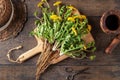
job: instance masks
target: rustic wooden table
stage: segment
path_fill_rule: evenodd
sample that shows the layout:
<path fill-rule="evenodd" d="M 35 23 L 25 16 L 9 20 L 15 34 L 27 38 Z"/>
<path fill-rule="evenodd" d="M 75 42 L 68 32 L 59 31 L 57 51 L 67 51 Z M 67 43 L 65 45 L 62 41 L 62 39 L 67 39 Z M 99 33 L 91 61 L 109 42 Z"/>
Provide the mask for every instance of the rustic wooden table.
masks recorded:
<path fill-rule="evenodd" d="M 70 58 L 65 60 L 55 65 L 50 66 L 46 71 L 41 77 L 40 80 L 66 80 L 66 76 L 69 74 L 65 72 L 65 68 L 67 67 L 71 67 L 74 69 L 75 69 L 79 70 L 83 68 L 87 67 L 91 68 L 87 71 L 91 74 L 85 74 L 77 75 L 74 80 L 120 80 L 120 45 L 117 46 L 117 47 L 111 55 L 106 55 L 104 52 L 105 49 L 111 41 L 115 35 L 108 35 L 102 32 L 102 31 L 100 28 L 100 24 L 99 24 L 101 16 L 104 12 L 109 10 L 112 9 L 120 9 L 120 0 L 63 0 L 64 3 L 71 4 L 78 8 L 80 12 L 81 12 L 88 16 L 89 22 L 93 27 L 92 29 L 92 33 L 94 38 L 96 42 L 97 51 L 94 53 L 98 56 L 97 57 L 94 61 L 87 60 L 89 59 L 79 60 L 72 59 Z M 18 56 L 24 52 L 32 48 L 37 44 L 34 38 L 34 37 L 29 36 L 29 32 L 35 28 L 34 23 L 35 18 L 33 15 L 33 14 L 36 8 L 37 10 L 36 4 L 40 1 L 38 0 L 26 0 L 26 4 L 28 8 L 28 20 L 26 24 L 22 31 L 17 37 L 7 40 L 3 42 L 0 42 L 0 80 L 35 80 L 36 63 L 38 56 L 36 56 L 30 59 L 22 64 L 18 64 L 9 62 L 6 56 L 8 50 L 14 47 L 21 45 L 23 45 L 24 48 L 20 50 L 16 51 L 15 51 L 14 55 L 17 57 Z M 56 1 L 57 0 L 49 0 L 50 4 Z"/>

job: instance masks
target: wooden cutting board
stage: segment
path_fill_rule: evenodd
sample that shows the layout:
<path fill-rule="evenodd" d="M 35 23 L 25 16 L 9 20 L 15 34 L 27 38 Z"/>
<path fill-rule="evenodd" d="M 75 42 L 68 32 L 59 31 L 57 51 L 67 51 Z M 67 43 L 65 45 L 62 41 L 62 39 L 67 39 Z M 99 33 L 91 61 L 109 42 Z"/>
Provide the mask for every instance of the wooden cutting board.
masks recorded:
<path fill-rule="evenodd" d="M 35 37 L 37 41 L 37 45 L 33 48 L 31 49 L 19 56 L 17 60 L 19 60 L 16 62 L 21 63 L 30 58 L 37 54 L 41 53 L 43 50 L 43 43 L 44 41 L 36 36 Z M 83 40 L 85 40 L 86 44 L 90 42 L 93 42 L 94 40 L 94 39 L 90 32 L 89 33 L 84 36 L 83 35 Z M 65 55 L 61 55 L 63 56 L 60 56 L 53 60 L 52 64 L 54 64 L 60 62 L 60 61 L 65 59 L 69 57 L 70 56 Z M 76 14 L 80 15 L 79 11 L 77 9 L 72 12 L 75 14 Z M 38 28 L 34 29 L 35 30 Z"/>

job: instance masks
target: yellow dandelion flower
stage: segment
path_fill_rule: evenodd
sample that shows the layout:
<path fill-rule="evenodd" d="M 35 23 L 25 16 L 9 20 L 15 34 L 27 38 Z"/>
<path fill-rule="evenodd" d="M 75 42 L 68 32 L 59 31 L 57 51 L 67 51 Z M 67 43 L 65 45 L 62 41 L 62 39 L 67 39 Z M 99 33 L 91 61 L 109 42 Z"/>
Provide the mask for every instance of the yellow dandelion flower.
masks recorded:
<path fill-rule="evenodd" d="M 42 0 L 42 2 L 46 2 L 46 0 Z"/>
<path fill-rule="evenodd" d="M 88 48 L 84 45 L 83 49 L 86 50 Z"/>
<path fill-rule="evenodd" d="M 52 19 L 54 21 L 61 20 L 61 17 L 58 16 L 54 14 L 53 13 L 50 17 L 50 19 Z"/>
<path fill-rule="evenodd" d="M 85 15 L 81 15 L 82 20 L 83 19 L 86 19 L 86 16 Z"/>
<path fill-rule="evenodd" d="M 77 32 L 75 28 L 73 26 L 72 28 L 72 33 L 73 31 L 76 36 L 77 34 Z"/>
<path fill-rule="evenodd" d="M 92 28 L 91 25 L 88 25 L 87 27 L 89 32 L 90 32 Z"/>
<path fill-rule="evenodd" d="M 76 8 L 70 5 L 71 6 L 67 6 L 67 8 L 72 10 L 76 10 Z"/>
<path fill-rule="evenodd" d="M 76 19 L 77 17 L 78 19 L 82 19 L 83 18 L 79 15 L 73 17 Z"/>
<path fill-rule="evenodd" d="M 44 2 L 39 2 L 37 5 L 37 7 L 42 7 L 43 3 Z"/>
<path fill-rule="evenodd" d="M 75 18 L 73 17 L 68 17 L 68 19 L 66 20 L 70 21 L 75 22 Z"/>
<path fill-rule="evenodd" d="M 63 2 L 60 1 L 58 1 L 53 4 L 54 6 L 58 6 Z"/>

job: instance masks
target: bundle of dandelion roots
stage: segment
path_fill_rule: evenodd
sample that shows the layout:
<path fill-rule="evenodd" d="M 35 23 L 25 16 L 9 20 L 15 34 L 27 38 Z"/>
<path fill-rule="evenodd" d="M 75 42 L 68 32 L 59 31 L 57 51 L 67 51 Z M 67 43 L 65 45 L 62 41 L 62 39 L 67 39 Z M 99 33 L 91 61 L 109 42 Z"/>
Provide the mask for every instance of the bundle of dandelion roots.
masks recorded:
<path fill-rule="evenodd" d="M 95 50 L 95 44 L 94 40 L 90 34 L 91 28 L 91 27 L 88 23 L 88 21 L 85 15 L 83 15 L 79 14 L 78 10 L 72 6 L 70 5 L 62 5 L 62 2 L 60 1 L 58 1 L 53 4 L 56 8 L 55 12 L 54 10 L 53 12 L 49 5 L 49 4 L 46 0 L 42 0 L 37 6 L 41 9 L 43 17 L 39 18 L 38 16 L 38 12 L 36 11 L 34 14 L 37 19 L 35 22 L 36 26 L 36 30 L 32 31 L 31 34 L 38 37 L 39 38 L 43 40 L 43 49 L 41 54 L 37 62 L 37 69 L 36 76 L 36 80 L 39 80 L 39 76 L 45 71 L 50 64 L 54 64 L 54 60 L 63 55 L 65 55 L 74 58 L 81 58 L 79 59 L 87 58 L 94 59 L 95 57 L 93 53 Z M 89 35 L 86 40 L 85 37 L 85 36 L 89 34 Z M 87 53 L 92 53 L 91 55 L 87 56 L 89 54 Z M 89 36 L 90 37 L 91 37 L 91 40 L 89 40 Z M 58 63 L 60 61 L 59 59 Z"/>

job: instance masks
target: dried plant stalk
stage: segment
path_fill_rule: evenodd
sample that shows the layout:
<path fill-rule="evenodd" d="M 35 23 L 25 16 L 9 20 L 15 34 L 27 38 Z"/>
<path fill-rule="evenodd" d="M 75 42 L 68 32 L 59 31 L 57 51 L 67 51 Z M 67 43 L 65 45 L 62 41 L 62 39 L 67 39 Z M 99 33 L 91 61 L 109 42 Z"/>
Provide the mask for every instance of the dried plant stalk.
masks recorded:
<path fill-rule="evenodd" d="M 40 75 L 52 64 L 51 62 L 52 60 L 57 58 L 59 56 L 58 52 L 54 51 L 52 51 L 52 45 L 46 42 L 45 42 L 44 46 L 44 50 L 41 54 L 37 62 L 37 69 L 36 76 L 36 80 L 39 80 Z"/>

